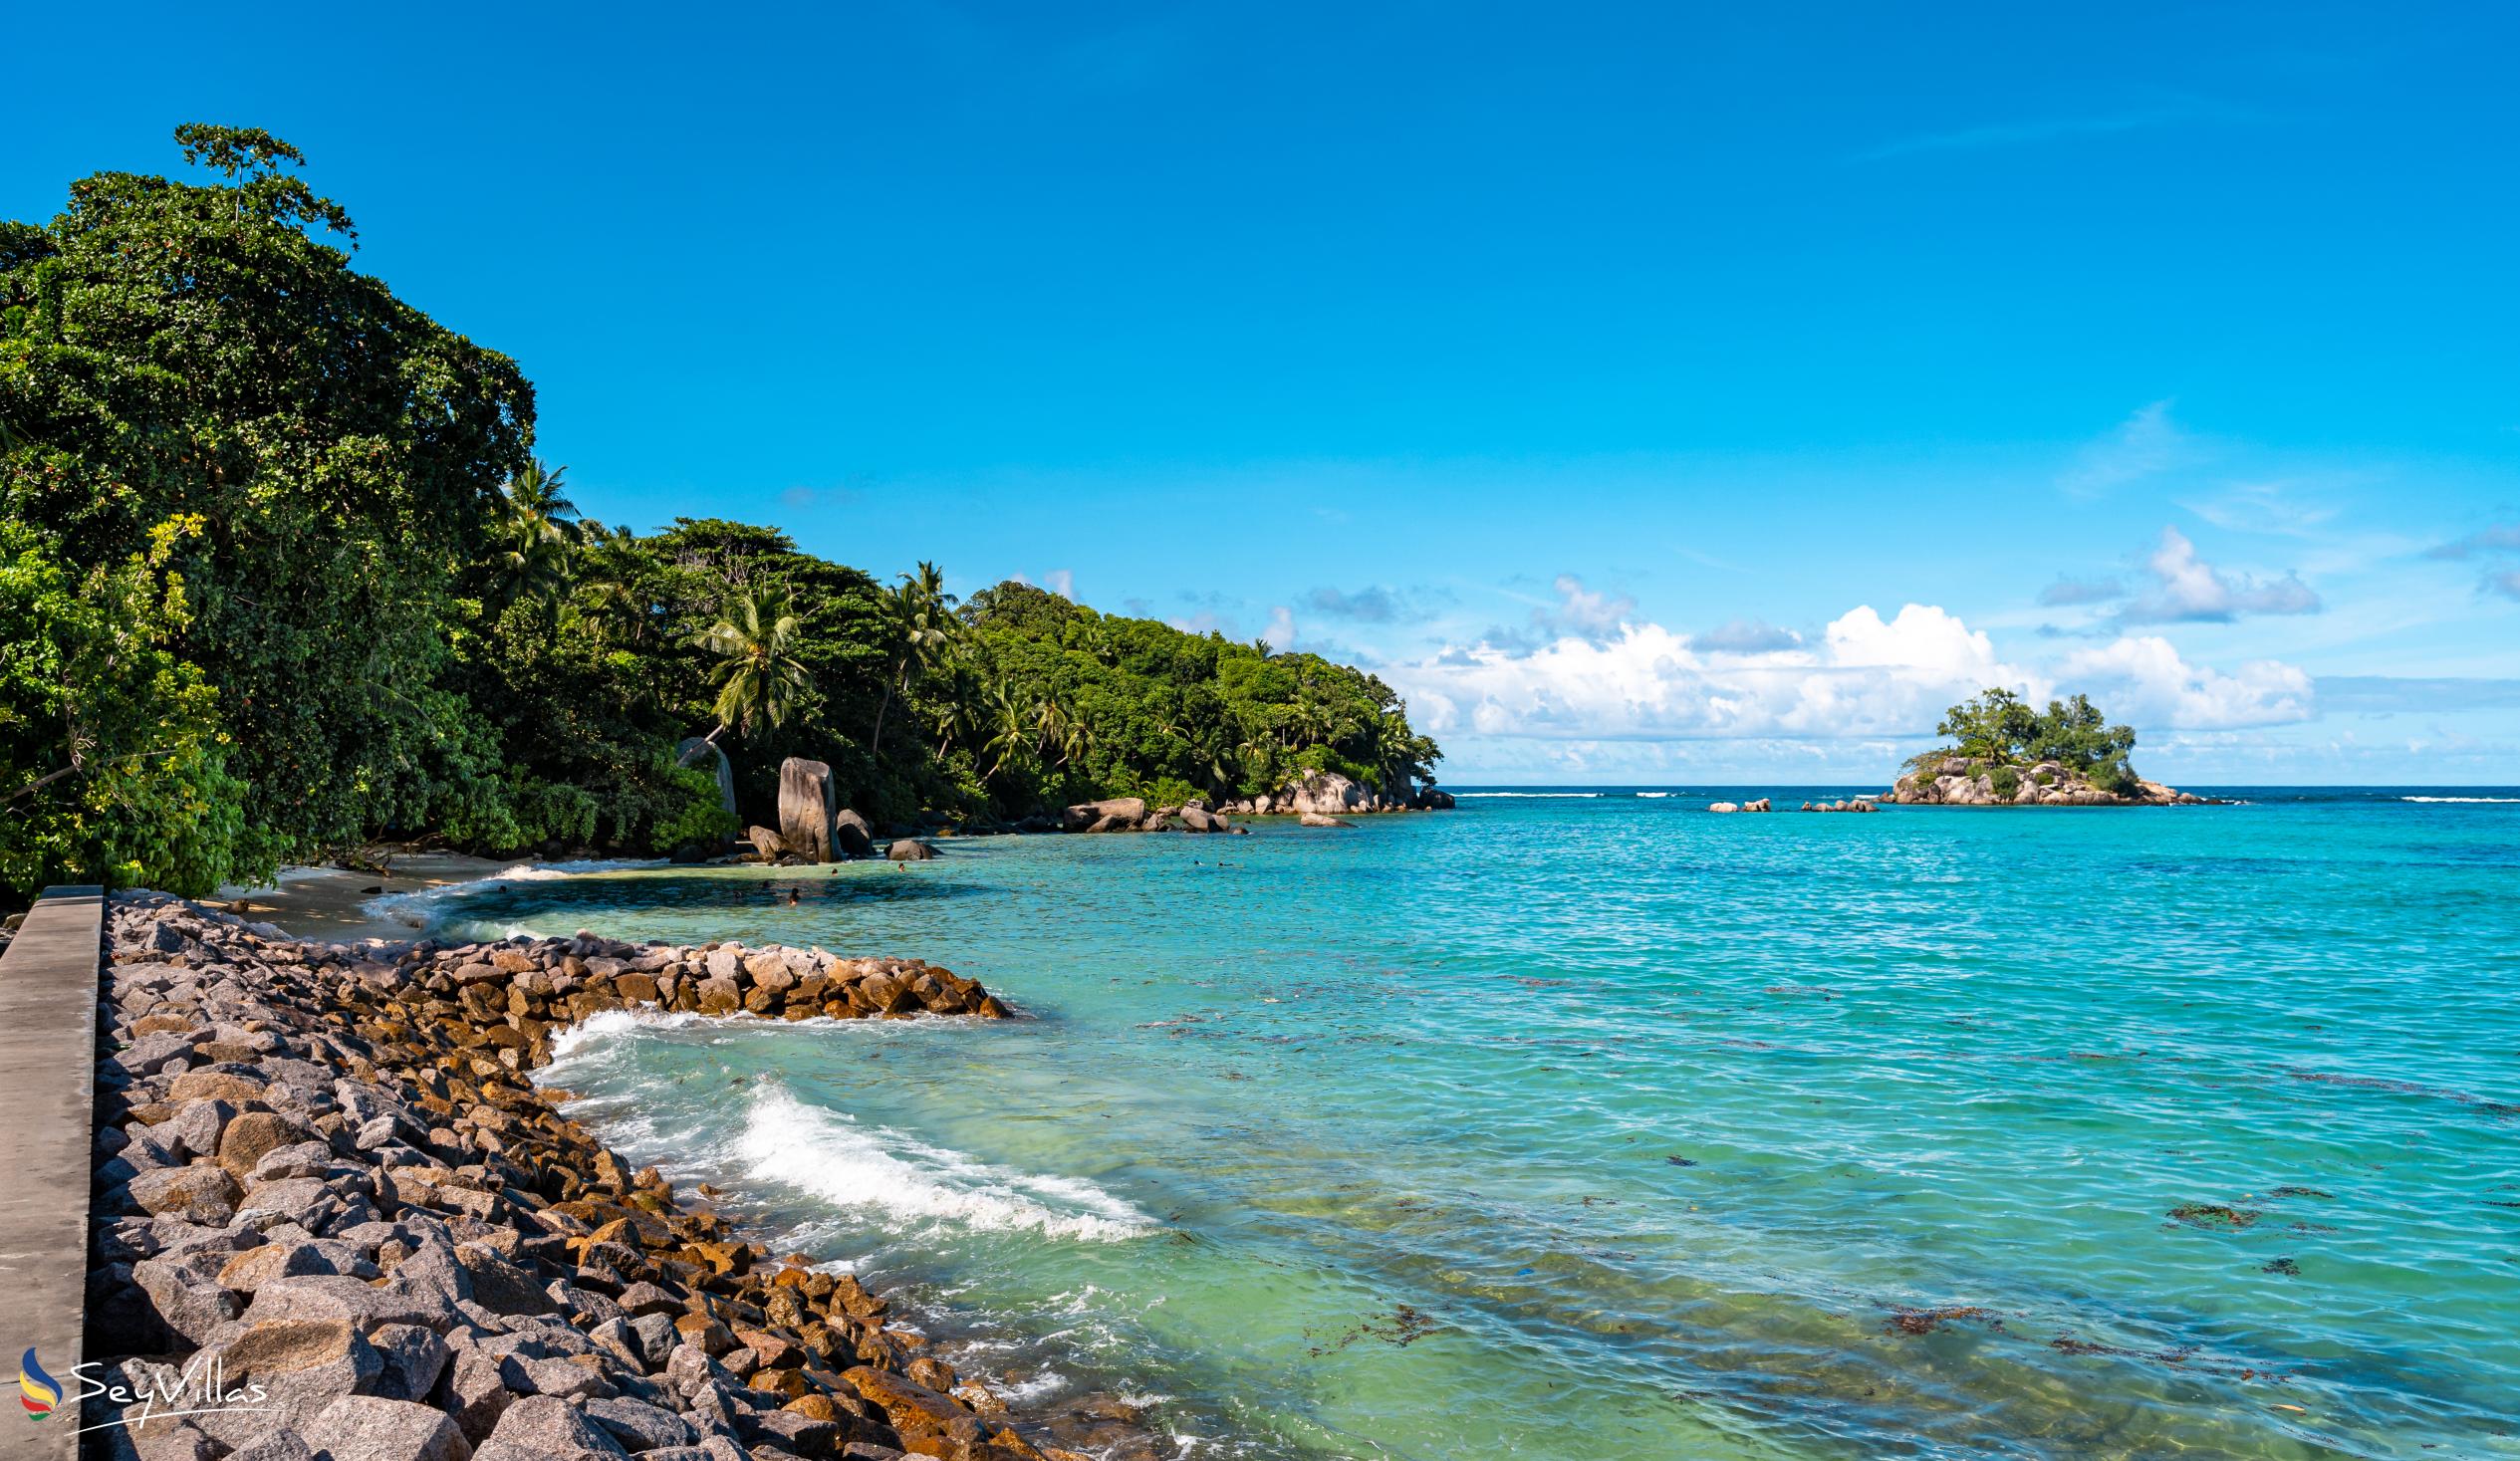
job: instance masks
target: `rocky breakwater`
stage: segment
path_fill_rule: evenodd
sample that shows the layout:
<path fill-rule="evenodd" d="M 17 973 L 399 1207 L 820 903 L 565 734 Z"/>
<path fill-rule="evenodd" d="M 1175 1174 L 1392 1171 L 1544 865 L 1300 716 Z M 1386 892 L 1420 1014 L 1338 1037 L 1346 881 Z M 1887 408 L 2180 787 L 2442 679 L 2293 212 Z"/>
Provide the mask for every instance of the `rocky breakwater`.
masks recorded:
<path fill-rule="evenodd" d="M 815 949 L 626 945 L 593 937 L 460 946 L 311 944 L 163 894 L 116 895 L 103 990 L 89 1339 L 96 1386 L 85 1422 L 112 1455 L 150 1461 L 567 1461 L 639 1455 L 646 1461 L 884 1461 L 907 1453 L 953 1461 L 1083 1461 L 955 1370 L 855 1279 L 745 1241 L 730 1219 L 604 1147 L 527 1079 L 565 1025 L 627 1005 L 793 1019 L 1008 1014 L 979 984 L 917 961 L 841 959 Z M 146 1394 L 159 1417 L 130 1427 Z"/>
<path fill-rule="evenodd" d="M 2145 806 L 2206 805 L 2209 799 L 2178 791 L 2155 781 L 2136 779 L 2128 791 L 2104 789 L 2080 772 L 2050 760 L 2026 766 L 1998 765 L 1980 760 L 1951 757 L 1899 776 L 1884 800 L 1900 805 L 2004 806 Z"/>

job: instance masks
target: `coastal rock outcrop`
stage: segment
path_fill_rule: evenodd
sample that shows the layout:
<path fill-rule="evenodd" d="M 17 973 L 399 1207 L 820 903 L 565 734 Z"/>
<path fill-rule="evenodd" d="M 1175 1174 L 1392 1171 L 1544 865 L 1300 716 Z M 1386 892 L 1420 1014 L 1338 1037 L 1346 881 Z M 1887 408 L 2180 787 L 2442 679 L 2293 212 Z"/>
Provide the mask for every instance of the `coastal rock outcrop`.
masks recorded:
<path fill-rule="evenodd" d="M 1062 829 L 1071 833 L 1085 833 L 1134 830 L 1147 817 L 1148 807 L 1143 798 L 1124 797 L 1067 806 L 1061 814 Z"/>
<path fill-rule="evenodd" d="M 930 843 L 914 838 L 903 838 L 892 841 L 886 854 L 891 861 L 903 862 L 934 859 L 939 855 L 936 850 Z"/>
<path fill-rule="evenodd" d="M 788 852 L 817 863 L 836 860 L 835 811 L 836 801 L 829 764 L 790 756 L 782 763 L 779 786 L 779 835 Z"/>
<path fill-rule="evenodd" d="M 103 989 L 90 1345 L 106 1382 L 177 1397 L 212 1375 L 229 1388 L 260 1386 L 258 1404 L 163 1422 L 138 1456 L 513 1461 L 635 1454 L 671 1461 L 892 1458 L 905 1450 L 982 1461 L 1085 1461 L 1059 1442 L 1108 1424 L 1085 1410 L 1019 1415 L 852 1278 L 746 1240 L 730 1217 L 604 1146 L 566 1114 L 567 1096 L 531 1084 L 560 1030 L 607 1010 L 638 1006 L 783 1019 L 1009 1014 L 979 984 L 917 960 L 853 959 L 792 947 L 630 945 L 593 936 L 456 945 L 296 943 L 274 929 L 153 892 L 114 895 Z"/>
<path fill-rule="evenodd" d="M 1302 815 L 1308 813 L 1327 816 L 1423 810 L 1451 810 L 1456 804 L 1452 795 L 1427 787 L 1398 791 L 1358 781 L 1337 772 L 1315 770 L 1278 791 L 1226 803 L 1222 810 L 1248 815 Z"/>
<path fill-rule="evenodd" d="M 1996 806 L 2146 806 L 2205 805 L 2207 799 L 2141 778 L 2127 791 L 2104 789 L 2076 770 L 2051 760 L 2024 766 L 2000 765 L 1977 759 L 1951 757 L 1901 775 L 1882 800 L 1900 805 Z"/>

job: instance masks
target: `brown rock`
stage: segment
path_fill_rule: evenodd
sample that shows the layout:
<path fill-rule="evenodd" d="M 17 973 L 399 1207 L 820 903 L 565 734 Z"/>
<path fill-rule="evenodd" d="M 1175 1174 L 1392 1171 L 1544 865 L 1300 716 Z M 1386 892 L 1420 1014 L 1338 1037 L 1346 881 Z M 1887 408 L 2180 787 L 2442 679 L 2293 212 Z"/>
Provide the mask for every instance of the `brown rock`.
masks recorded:
<path fill-rule="evenodd" d="M 196 1098 L 215 1098 L 239 1103 L 260 1097 L 264 1089 L 263 1083 L 228 1071 L 206 1069 L 186 1072 L 176 1078 L 169 1091 L 168 1101 L 177 1105 Z"/>
<path fill-rule="evenodd" d="M 225 1223 L 234 1213 L 235 1205 L 243 1195 L 233 1175 L 219 1166 L 197 1162 L 190 1166 L 148 1169 L 131 1179 L 128 1190 L 134 1203 L 153 1215 L 180 1217 L 187 1221 L 214 1227 Z"/>

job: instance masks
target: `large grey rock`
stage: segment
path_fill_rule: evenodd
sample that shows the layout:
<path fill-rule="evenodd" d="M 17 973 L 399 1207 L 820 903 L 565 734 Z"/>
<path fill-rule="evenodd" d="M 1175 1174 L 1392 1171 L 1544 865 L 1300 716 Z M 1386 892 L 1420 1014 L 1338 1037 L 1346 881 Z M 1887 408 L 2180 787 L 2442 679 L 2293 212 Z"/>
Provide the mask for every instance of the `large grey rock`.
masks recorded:
<path fill-rule="evenodd" d="M 779 835 L 789 852 L 817 862 L 835 861 L 835 796 L 829 764 L 791 756 L 781 764 L 779 796 Z"/>
<path fill-rule="evenodd" d="M 1371 789 L 1341 774 L 1317 770 L 1285 788 L 1279 796 L 1279 810 L 1330 816 L 1380 809 L 1380 799 Z"/>
<path fill-rule="evenodd" d="M 679 742 L 676 749 L 676 763 L 686 768 L 709 764 L 712 768 L 718 789 L 721 809 L 731 817 L 737 814 L 731 767 L 722 750 L 704 738 L 693 737 Z"/>
<path fill-rule="evenodd" d="M 698 1433 L 680 1417 L 657 1406 L 629 1398 L 592 1399 L 585 1405 L 585 1415 L 631 1453 L 649 1452 L 663 1447 L 695 1445 Z"/>
<path fill-rule="evenodd" d="M 219 1166 L 205 1163 L 145 1170 L 130 1179 L 128 1190 L 132 1201 L 147 1212 L 211 1226 L 223 1225 L 232 1217 L 241 1192 L 234 1178 Z"/>
<path fill-rule="evenodd" d="M 197 1422 L 224 1445 L 241 1446 L 282 1422 L 301 1423 L 342 1399 L 372 1390 L 384 1369 L 384 1358 L 345 1320 L 259 1321 L 204 1347 L 193 1362 L 207 1372 L 212 1365 L 229 1391 L 260 1387 L 270 1410 L 204 1414 Z"/>
<path fill-rule="evenodd" d="M 225 1461 L 314 1461 L 314 1454 L 296 1429 L 284 1426 L 273 1429 L 257 1439 L 229 1453 Z"/>
<path fill-rule="evenodd" d="M 613 1457 L 627 1457 L 628 1452 L 613 1436 L 563 1400 L 546 1394 L 523 1397 L 508 1405 L 490 1434 L 489 1445 L 518 1447 L 538 1458 L 561 1456 L 577 1457 L 583 1453 Z"/>
<path fill-rule="evenodd" d="M 521 1371 L 511 1380 L 506 1357 L 479 1346 L 458 1350 L 446 1380 L 446 1402 L 466 1437 L 477 1444 L 485 1440 L 524 1385 Z"/>
<path fill-rule="evenodd" d="M 531 1315 L 546 1312 L 552 1306 L 542 1287 L 524 1269 L 510 1263 L 484 1243 L 464 1243 L 455 1248 L 455 1258 L 469 1278 L 472 1300 L 495 1313 L 505 1315 Z"/>
<path fill-rule="evenodd" d="M 1068 806 L 1060 813 L 1063 830 L 1073 833 L 1090 831 L 1098 826 L 1126 823 L 1133 826 L 1143 821 L 1148 811 L 1147 803 L 1141 798 L 1130 797 L 1110 799 Z"/>
<path fill-rule="evenodd" d="M 433 1290 L 407 1284 L 398 1268 L 386 1284 L 376 1286 L 353 1277 L 313 1275 L 284 1277 L 264 1283 L 256 1292 L 245 1317 L 252 1322 L 286 1319 L 341 1320 L 366 1329 L 381 1324 L 418 1324 L 442 1333 L 465 1320 L 456 1302 Z"/>
<path fill-rule="evenodd" d="M 318 1239 L 299 1241 L 273 1241 L 240 1253 L 223 1265 L 216 1280 L 224 1288 L 251 1294 L 267 1283 L 281 1278 L 310 1275 L 344 1275 L 365 1279 L 379 1277 L 378 1268 L 354 1245 L 335 1240 Z"/>
<path fill-rule="evenodd" d="M 193 1273 L 179 1262 L 153 1258 L 132 1265 L 132 1281 L 147 1298 L 160 1324 L 188 1344 L 199 1345 L 241 1312 L 239 1296 Z"/>
<path fill-rule="evenodd" d="M 864 857 L 872 854 L 874 848 L 874 831 L 866 819 L 853 809 L 842 808 L 835 813 L 834 824 L 836 847 L 841 853 L 850 857 Z"/>
<path fill-rule="evenodd" d="M 336 1400 L 303 1427 L 308 1445 L 338 1461 L 468 1461 L 472 1450 L 449 1416 L 433 1407 L 375 1396 L 355 1395 Z"/>
<path fill-rule="evenodd" d="M 204 1097 L 185 1102 L 169 1120 L 160 1125 L 159 1134 L 173 1136 L 181 1145 L 185 1157 L 212 1157 L 218 1150 L 219 1138 L 227 1123 L 235 1115 L 235 1107 L 223 1100 Z"/>
<path fill-rule="evenodd" d="M 436 1333 L 421 1326 L 388 1324 L 378 1327 L 368 1338 L 380 1356 L 382 1367 L 372 1392 L 386 1398 L 424 1402 L 433 1391 L 450 1358 L 450 1347 Z"/>
<path fill-rule="evenodd" d="M 933 846 L 916 838 L 900 838 L 893 841 L 888 848 L 887 856 L 897 862 L 935 859 L 939 855 Z"/>

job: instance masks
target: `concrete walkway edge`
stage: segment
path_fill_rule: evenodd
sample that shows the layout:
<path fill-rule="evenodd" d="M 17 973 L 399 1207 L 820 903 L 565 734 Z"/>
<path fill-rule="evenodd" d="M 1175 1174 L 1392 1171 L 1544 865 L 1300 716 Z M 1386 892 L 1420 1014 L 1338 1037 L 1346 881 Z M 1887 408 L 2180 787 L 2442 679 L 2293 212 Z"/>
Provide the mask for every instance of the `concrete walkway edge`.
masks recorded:
<path fill-rule="evenodd" d="M 76 1366 L 82 1361 L 94 1127 L 96 1017 L 102 959 L 104 898 L 98 886 L 58 886 L 47 889 L 0 960 L 0 1376 L 20 1373 L 21 1356 L 31 1350 L 62 1396 L 56 1413 L 33 1423 L 20 1394 L 0 1396 L 0 1459 L 74 1461 L 79 1452 Z"/>

